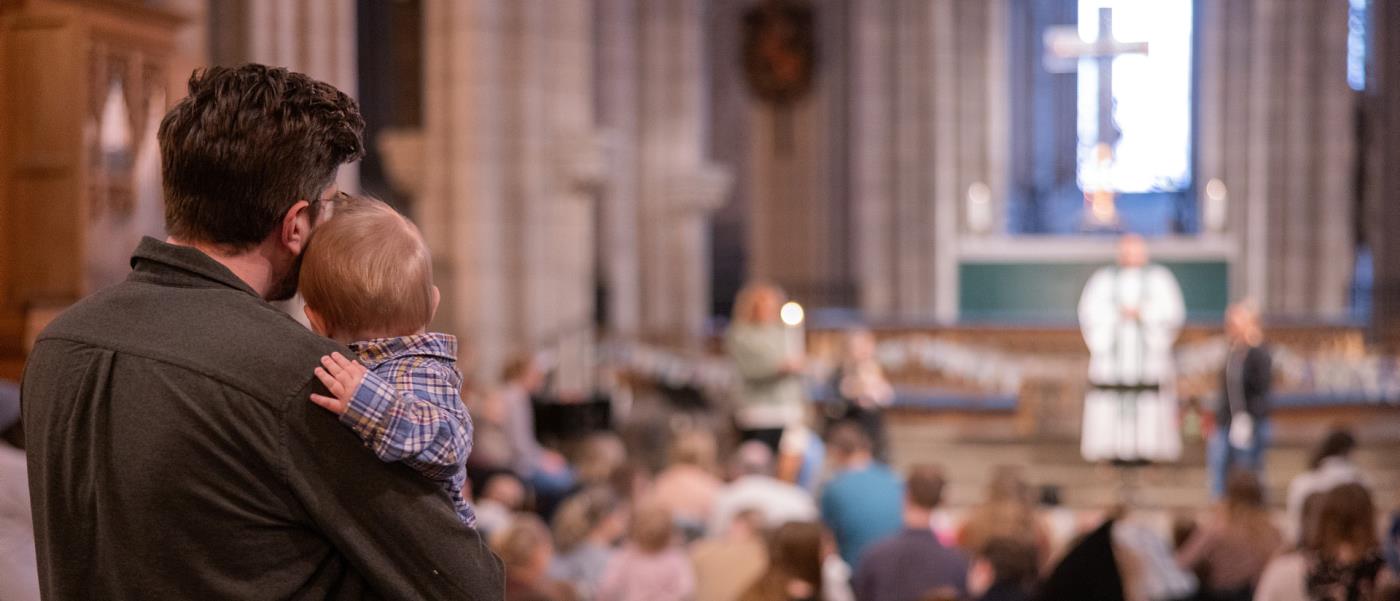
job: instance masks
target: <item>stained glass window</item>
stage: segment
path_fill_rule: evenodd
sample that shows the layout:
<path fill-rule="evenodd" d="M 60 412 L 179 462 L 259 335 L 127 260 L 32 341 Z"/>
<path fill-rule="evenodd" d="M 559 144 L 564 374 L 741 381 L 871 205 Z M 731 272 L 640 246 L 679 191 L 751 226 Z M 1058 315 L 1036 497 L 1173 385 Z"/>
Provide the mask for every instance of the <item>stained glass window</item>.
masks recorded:
<path fill-rule="evenodd" d="M 1081 38 L 1090 42 L 1110 33 L 1099 31 L 1100 8 L 1112 8 L 1112 37 L 1122 41 L 1146 41 L 1149 54 L 1123 53 L 1112 60 L 1112 116 L 1121 133 L 1114 148 L 1114 159 L 1106 174 L 1101 174 L 1094 150 L 1099 141 L 1099 62 L 1093 58 L 1078 61 L 1077 174 L 1081 188 L 1086 188 L 1090 179 L 1105 181 L 1117 193 L 1177 192 L 1189 188 L 1191 181 L 1191 108 L 1192 2 L 1188 0 L 1078 0 L 1078 27 Z"/>

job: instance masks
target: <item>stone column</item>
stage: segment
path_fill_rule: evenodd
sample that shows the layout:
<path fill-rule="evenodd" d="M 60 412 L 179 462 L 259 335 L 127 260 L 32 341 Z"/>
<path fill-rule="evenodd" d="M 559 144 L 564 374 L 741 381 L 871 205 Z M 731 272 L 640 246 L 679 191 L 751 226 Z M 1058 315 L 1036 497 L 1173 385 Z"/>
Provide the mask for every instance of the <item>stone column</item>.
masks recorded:
<path fill-rule="evenodd" d="M 593 257 L 593 197 L 603 177 L 601 143 L 594 129 L 592 52 L 593 36 L 592 3 L 524 0 L 518 2 L 431 0 L 426 4 L 425 120 L 421 151 L 423 184 L 415 215 L 432 249 L 444 299 L 439 326 L 459 334 L 475 358 L 470 364 L 482 378 L 493 379 L 505 358 L 520 352 L 544 352 L 555 358 L 560 392 L 586 391 L 590 387 L 594 272 Z M 388 145 L 411 157 L 415 149 L 411 135 L 387 138 Z M 391 168 L 407 163 L 402 156 L 390 159 Z"/>
<path fill-rule="evenodd" d="M 669 228 L 674 234 L 670 244 L 676 270 L 672 278 L 673 291 L 670 295 L 678 309 L 677 322 L 670 327 L 675 333 L 668 337 L 685 348 L 697 349 L 703 340 L 705 319 L 708 314 L 711 288 L 708 264 L 710 239 L 708 228 L 710 217 L 723 203 L 731 187 L 731 178 L 727 170 L 711 165 L 702 165 L 675 175 L 670 182 L 669 201 L 672 207 Z"/>
<path fill-rule="evenodd" d="M 185 19 L 176 36 L 176 51 L 173 55 L 166 76 L 169 82 L 168 89 L 172 91 L 174 97 L 166 99 L 167 105 L 172 105 L 185 94 L 189 77 L 194 70 L 209 64 L 209 0 L 161 0 L 159 6 Z"/>
<path fill-rule="evenodd" d="M 896 304 L 895 245 L 883 234 L 891 229 L 893 189 L 891 154 L 893 99 L 885 91 L 891 89 L 894 70 L 888 59 L 892 54 L 892 37 L 889 31 L 889 5 L 882 2 L 864 2 L 854 5 L 852 17 L 853 36 L 852 81 L 856 93 L 852 94 L 852 213 L 855 224 L 853 239 L 856 259 L 860 309 L 868 315 L 894 315 Z"/>
<path fill-rule="evenodd" d="M 464 349 L 469 348 L 475 359 L 470 363 L 480 377 L 493 378 L 509 349 L 511 324 L 507 302 L 507 273 L 503 255 L 508 225 L 504 215 L 506 158 L 502 92 L 508 84 L 501 65 L 505 52 L 505 6 L 491 0 L 428 0 L 425 5 L 425 94 L 422 195 L 415 204 L 415 216 L 433 250 L 436 275 L 443 297 L 437 324 L 463 337 Z"/>
<path fill-rule="evenodd" d="M 703 57 L 704 2 L 700 0 L 648 0 L 635 5 L 638 27 L 640 121 L 637 128 L 636 149 L 639 201 L 641 287 L 641 334 L 648 339 L 696 349 L 702 340 L 703 324 L 708 308 L 708 235 L 705 228 L 709 213 L 719 206 L 729 187 L 728 172 L 704 160 L 705 132 L 708 120 L 705 108 L 706 70 Z"/>
<path fill-rule="evenodd" d="M 356 13 L 355 0 L 247 0 L 239 14 L 247 21 L 237 24 L 220 24 L 243 29 L 244 36 L 240 60 L 284 67 L 329 83 L 353 97 L 357 96 L 357 80 Z M 341 169 L 337 182 L 344 191 L 359 191 L 358 165 L 347 165 Z"/>
<path fill-rule="evenodd" d="M 818 45 L 817 71 L 810 93 L 789 106 L 775 107 L 754 97 L 747 88 L 736 90 L 745 96 L 748 107 L 748 160 L 738 168 L 749 170 L 745 179 L 749 204 L 749 276 L 777 283 L 798 301 L 818 307 L 848 305 L 854 302 L 848 255 L 849 187 L 846 98 L 849 85 L 846 79 L 847 53 L 850 25 L 845 16 L 860 9 L 838 0 L 815 0 L 810 2 L 816 14 L 814 35 Z M 721 65 L 728 70 L 738 66 Z"/>
<path fill-rule="evenodd" d="M 850 76 L 853 150 L 851 211 L 856 219 L 854 238 L 860 268 L 854 275 L 861 289 L 860 306 L 868 319 L 956 319 L 958 306 L 958 252 L 965 231 L 963 203 L 974 185 L 1000 203 L 1005 195 L 1009 110 L 1007 101 L 1009 8 L 1006 0 L 963 2 L 956 0 L 896 0 L 886 3 L 860 3 L 852 9 L 854 36 Z M 994 222 L 1003 221 L 998 210 Z"/>
<path fill-rule="evenodd" d="M 546 130 L 540 154 L 548 160 L 544 196 L 551 205 L 542 222 L 531 227 L 543 235 L 537 237 L 548 260 L 541 271 L 547 273 L 543 288 L 531 295 L 538 301 L 529 320 L 546 323 L 544 343 L 559 355 L 555 385 L 560 392 L 591 393 L 594 343 L 594 294 L 596 282 L 595 207 L 597 193 L 605 179 L 604 148 L 595 124 L 595 77 L 593 49 L 597 39 L 592 1 L 560 3 L 546 0 L 537 42 L 542 48 L 541 88 L 547 101 L 545 114 L 539 117 Z"/>
<path fill-rule="evenodd" d="M 1230 204 L 1224 235 L 1237 241 L 1242 259 L 1232 269 L 1232 294 L 1253 297 L 1268 313 L 1314 318 L 1340 318 L 1347 313 L 1355 244 L 1352 203 L 1355 186 L 1355 98 L 1345 79 L 1348 6 L 1344 3 L 1297 2 L 1282 0 L 1206 0 L 1202 5 L 1200 58 L 1198 188 L 1217 177 L 1225 186 Z"/>
<path fill-rule="evenodd" d="M 599 101 L 599 123 L 610 143 L 607 177 L 601 200 L 601 221 L 598 225 L 598 234 L 601 238 L 602 281 L 606 292 L 606 311 L 609 333 L 624 338 L 636 337 L 641 331 L 641 260 L 639 254 L 639 153 L 636 144 L 640 127 L 639 103 L 638 8 L 636 0 L 598 0 L 597 42 Z"/>
<path fill-rule="evenodd" d="M 1395 166 L 1400 163 L 1400 3 L 1392 1 L 1372 2 L 1372 31 L 1375 38 L 1368 67 L 1367 124 L 1372 145 L 1369 149 L 1368 220 L 1367 236 L 1375 259 L 1375 278 L 1373 312 L 1373 330 L 1375 337 L 1392 352 L 1400 349 L 1400 209 L 1400 173 Z"/>

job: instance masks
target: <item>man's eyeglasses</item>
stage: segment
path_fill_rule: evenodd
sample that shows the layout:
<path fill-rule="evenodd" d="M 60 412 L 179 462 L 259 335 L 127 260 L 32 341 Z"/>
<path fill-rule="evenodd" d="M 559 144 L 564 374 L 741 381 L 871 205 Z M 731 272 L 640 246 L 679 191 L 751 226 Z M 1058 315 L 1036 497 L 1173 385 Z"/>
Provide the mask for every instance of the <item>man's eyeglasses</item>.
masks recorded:
<path fill-rule="evenodd" d="M 323 206 L 328 206 L 333 208 L 344 203 L 350 199 L 350 195 L 343 191 L 337 191 L 336 193 L 328 197 L 317 199 L 316 203 L 319 209 Z"/>
<path fill-rule="evenodd" d="M 329 197 L 319 198 L 311 204 L 312 214 L 314 222 L 319 222 L 329 218 L 334 212 L 336 208 L 348 202 L 351 197 L 349 194 L 343 191 L 338 191 Z"/>

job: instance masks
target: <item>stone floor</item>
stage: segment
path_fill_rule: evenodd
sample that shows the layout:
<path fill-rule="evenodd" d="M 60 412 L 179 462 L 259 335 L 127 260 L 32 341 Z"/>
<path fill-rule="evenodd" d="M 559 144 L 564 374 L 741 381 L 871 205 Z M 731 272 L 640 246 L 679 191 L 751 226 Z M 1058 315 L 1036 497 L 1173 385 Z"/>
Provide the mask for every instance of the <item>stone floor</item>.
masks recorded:
<path fill-rule="evenodd" d="M 947 506 L 954 510 L 978 503 L 994 468 L 1001 465 L 1021 465 L 1033 486 L 1058 485 L 1064 506 L 1077 510 L 1099 511 L 1118 504 L 1123 497 L 1124 475 L 1116 468 L 1084 462 L 1075 440 L 1011 436 L 1009 424 L 999 427 L 988 420 L 930 416 L 903 419 L 897 415 L 889 419 L 892 463 L 900 469 L 917 462 L 941 463 L 948 476 Z M 1187 441 L 1180 462 L 1143 468 L 1135 475 L 1134 508 L 1158 512 L 1188 512 L 1208 506 L 1204 445 L 1201 440 Z M 1377 506 L 1382 512 L 1400 508 L 1400 410 L 1388 417 L 1390 436 L 1362 436 L 1362 444 L 1355 457 L 1371 477 L 1377 493 Z M 1287 483 L 1305 468 L 1313 444 L 1306 433 L 1288 433 L 1267 453 L 1265 481 L 1271 506 L 1282 508 Z"/>

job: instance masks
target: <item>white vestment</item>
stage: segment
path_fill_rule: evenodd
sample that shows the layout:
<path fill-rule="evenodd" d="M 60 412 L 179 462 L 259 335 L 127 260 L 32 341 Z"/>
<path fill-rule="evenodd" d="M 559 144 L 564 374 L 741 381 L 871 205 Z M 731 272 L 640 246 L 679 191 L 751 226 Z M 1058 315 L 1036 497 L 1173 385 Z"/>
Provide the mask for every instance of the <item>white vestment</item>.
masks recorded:
<path fill-rule="evenodd" d="M 1085 401 L 1081 450 L 1087 461 L 1172 461 L 1180 456 L 1181 444 L 1171 351 L 1184 318 L 1184 305 L 1178 283 L 1169 270 L 1156 264 L 1138 268 L 1107 267 L 1095 272 L 1084 289 L 1079 306 L 1079 321 L 1090 353 L 1089 388 Z"/>

